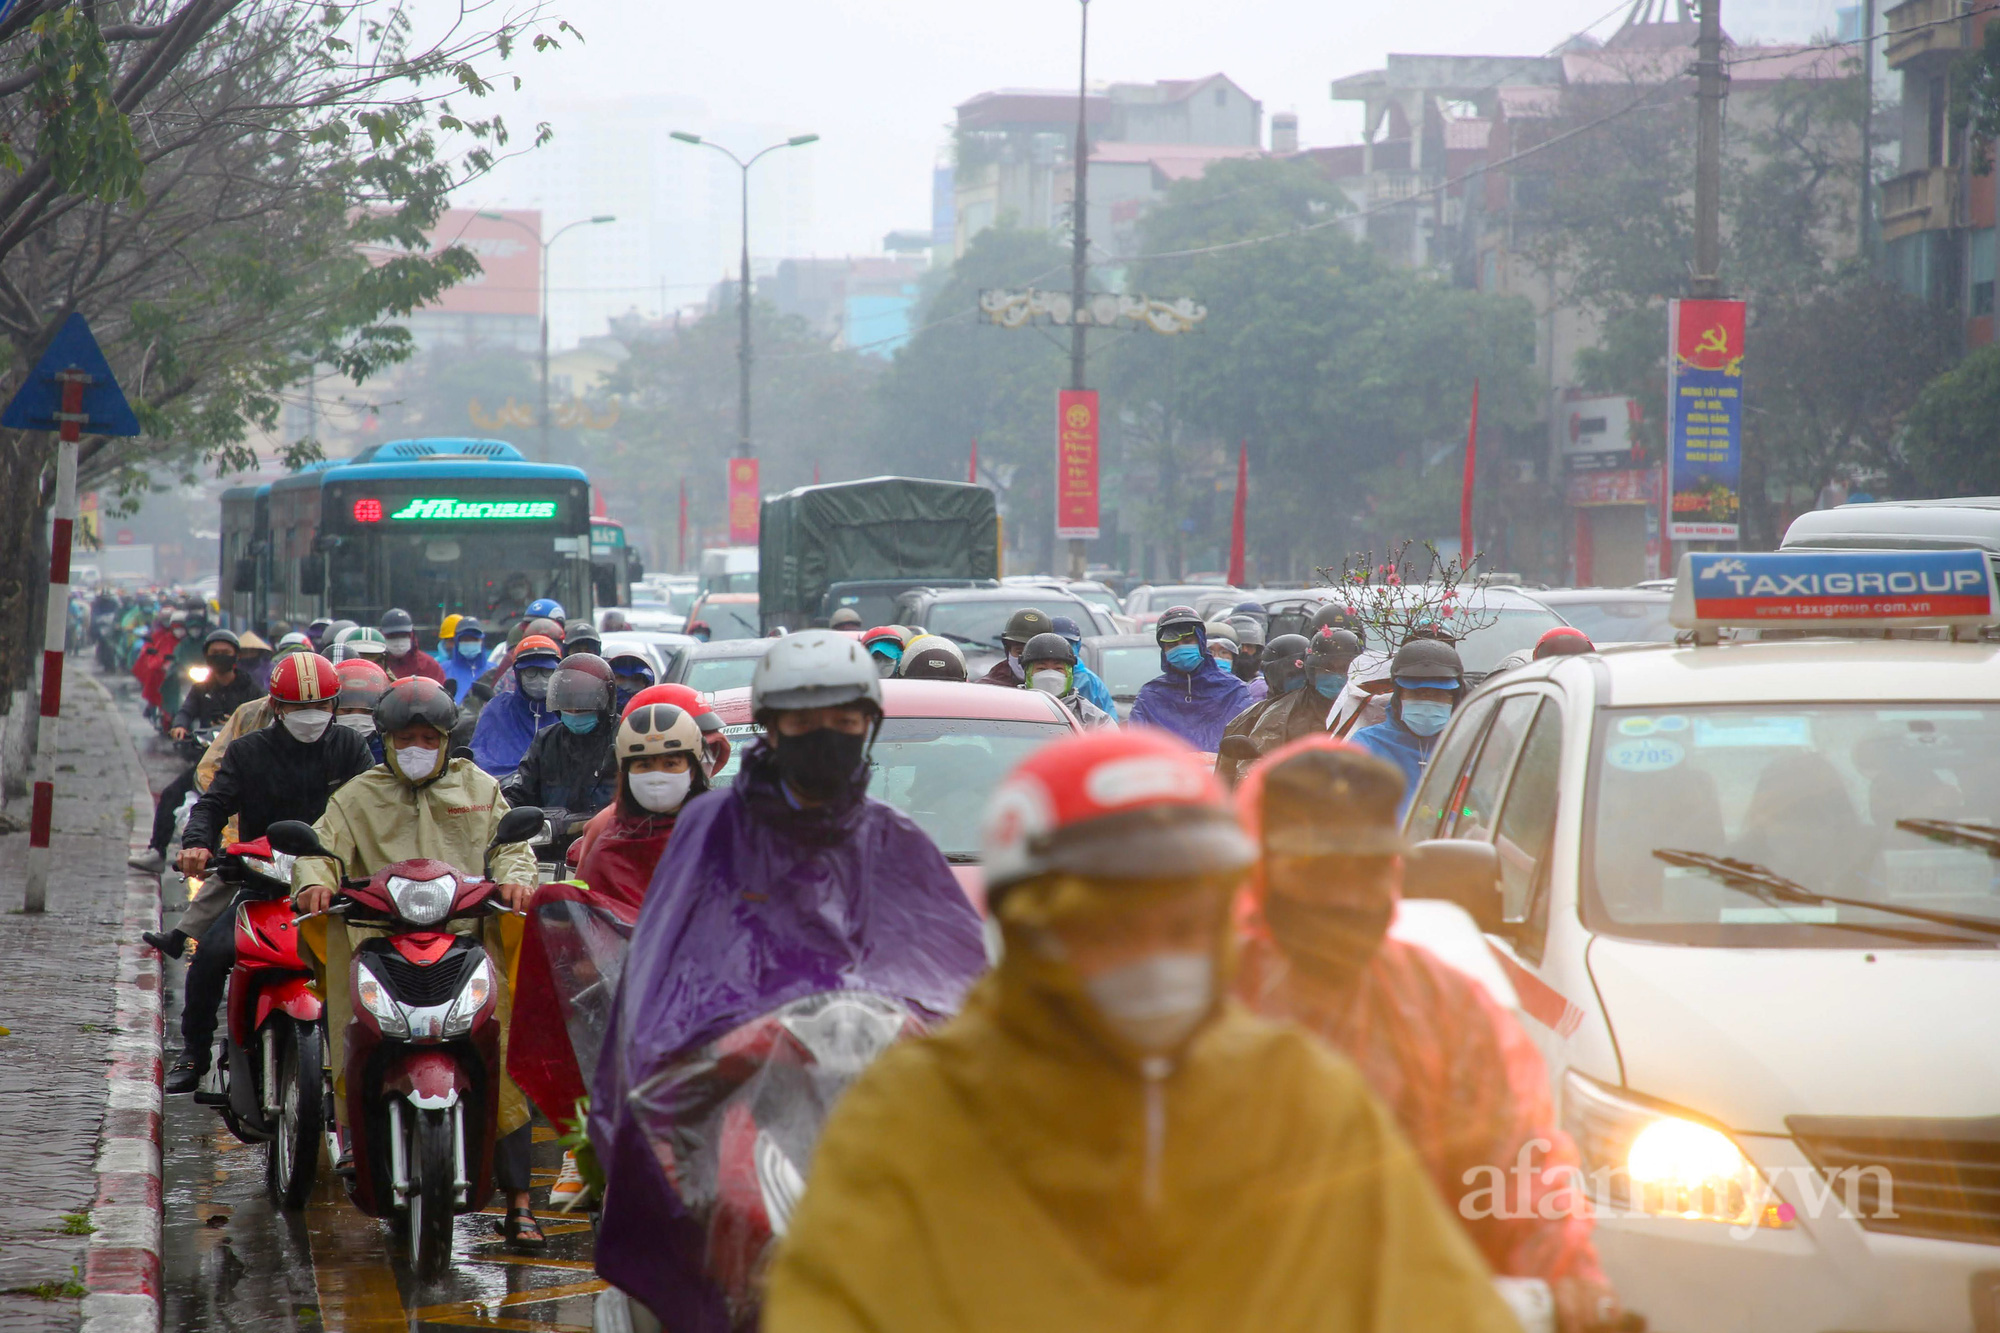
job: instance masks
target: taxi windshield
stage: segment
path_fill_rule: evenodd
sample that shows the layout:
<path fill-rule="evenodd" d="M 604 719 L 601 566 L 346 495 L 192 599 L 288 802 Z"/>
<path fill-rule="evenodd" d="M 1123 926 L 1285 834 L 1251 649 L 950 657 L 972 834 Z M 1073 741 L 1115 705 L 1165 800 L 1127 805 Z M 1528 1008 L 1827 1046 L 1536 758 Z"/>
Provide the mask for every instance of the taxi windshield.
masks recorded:
<path fill-rule="evenodd" d="M 1974 704 L 1842 704 L 1606 709 L 1598 722 L 1585 859 L 1585 920 L 1592 929 L 1615 935 L 1688 944 L 1754 947 L 1866 947 L 1870 942 L 1991 948 L 1997 937 L 1951 918 L 2000 925 L 2000 707 Z"/>

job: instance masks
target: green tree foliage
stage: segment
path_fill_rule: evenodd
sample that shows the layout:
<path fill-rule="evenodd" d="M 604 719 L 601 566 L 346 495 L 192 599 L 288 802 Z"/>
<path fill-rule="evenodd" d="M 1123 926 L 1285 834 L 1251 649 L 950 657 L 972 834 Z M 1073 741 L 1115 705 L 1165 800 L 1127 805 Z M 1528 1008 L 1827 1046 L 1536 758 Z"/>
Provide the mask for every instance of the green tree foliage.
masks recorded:
<path fill-rule="evenodd" d="M 1904 450 L 1913 479 L 1926 493 L 1943 496 L 2000 494 L 2000 449 L 1995 449 L 1995 423 L 2000 421 L 2000 345 L 1989 345 L 1972 351 L 1959 364 L 1927 385 L 1907 417 Z"/>

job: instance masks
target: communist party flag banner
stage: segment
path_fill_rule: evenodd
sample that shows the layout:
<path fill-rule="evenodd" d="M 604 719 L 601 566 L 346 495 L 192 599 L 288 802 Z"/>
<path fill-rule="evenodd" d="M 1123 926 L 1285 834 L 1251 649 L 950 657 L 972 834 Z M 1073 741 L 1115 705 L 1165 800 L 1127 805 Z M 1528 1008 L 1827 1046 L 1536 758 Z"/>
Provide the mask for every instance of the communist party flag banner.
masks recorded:
<path fill-rule="evenodd" d="M 1099 535 L 1099 405 L 1096 390 L 1066 390 L 1059 393 L 1057 445 L 1057 505 L 1056 534 L 1059 539 L 1096 539 Z"/>
<path fill-rule="evenodd" d="M 1669 539 L 1736 541 L 1739 537 L 1742 400 L 1745 303 L 1738 300 L 1674 300 L 1669 307 L 1668 449 L 1669 467 Z"/>
<path fill-rule="evenodd" d="M 758 460 L 754 458 L 731 458 L 728 465 L 728 502 L 729 543 L 737 546 L 757 544 L 759 535 L 759 515 L 760 497 Z"/>

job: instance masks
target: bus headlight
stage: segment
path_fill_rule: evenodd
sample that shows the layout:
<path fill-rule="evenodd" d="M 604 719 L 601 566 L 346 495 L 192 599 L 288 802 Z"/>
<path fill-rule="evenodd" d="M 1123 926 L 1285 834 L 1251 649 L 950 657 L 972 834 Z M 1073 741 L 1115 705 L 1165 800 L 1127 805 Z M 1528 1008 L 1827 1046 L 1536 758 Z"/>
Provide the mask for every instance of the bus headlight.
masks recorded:
<path fill-rule="evenodd" d="M 1726 1132 L 1680 1109 L 1618 1093 L 1573 1071 L 1564 1077 L 1562 1121 L 1577 1146 L 1589 1190 L 1597 1206 L 1615 1213 L 1720 1222 L 1736 1226 L 1789 1228 L 1793 1213 Z"/>
<path fill-rule="evenodd" d="M 355 998 L 376 1020 L 384 1036 L 392 1038 L 406 1038 L 410 1035 L 407 1018 L 387 987 L 364 963 L 357 971 Z"/>

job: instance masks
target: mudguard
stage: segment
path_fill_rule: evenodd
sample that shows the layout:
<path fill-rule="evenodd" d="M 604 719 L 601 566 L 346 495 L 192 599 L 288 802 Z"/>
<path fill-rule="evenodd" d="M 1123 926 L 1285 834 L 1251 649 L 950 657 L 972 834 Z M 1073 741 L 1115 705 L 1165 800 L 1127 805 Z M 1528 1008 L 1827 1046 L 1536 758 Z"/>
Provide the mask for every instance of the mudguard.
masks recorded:
<path fill-rule="evenodd" d="M 382 1094 L 407 1096 L 419 1109 L 436 1109 L 447 1107 L 460 1098 L 469 1098 L 476 1089 L 475 1079 L 447 1049 L 434 1047 L 404 1047 L 391 1055 L 384 1066 L 381 1087 Z"/>
<path fill-rule="evenodd" d="M 310 978 L 302 974 L 290 976 L 261 988 L 258 992 L 254 1028 L 260 1031 L 274 1009 L 279 1009 L 302 1024 L 319 1022 L 323 1009 L 323 1001 L 315 991 Z"/>

